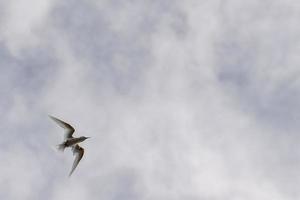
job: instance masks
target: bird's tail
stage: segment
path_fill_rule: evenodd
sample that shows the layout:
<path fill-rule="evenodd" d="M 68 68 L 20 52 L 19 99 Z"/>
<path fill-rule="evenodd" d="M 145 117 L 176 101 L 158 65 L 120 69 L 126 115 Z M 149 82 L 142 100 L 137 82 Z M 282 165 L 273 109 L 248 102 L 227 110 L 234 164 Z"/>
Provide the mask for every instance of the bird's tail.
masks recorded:
<path fill-rule="evenodd" d="M 66 147 L 64 143 L 60 144 L 57 145 L 57 150 L 62 151 L 63 152 Z"/>

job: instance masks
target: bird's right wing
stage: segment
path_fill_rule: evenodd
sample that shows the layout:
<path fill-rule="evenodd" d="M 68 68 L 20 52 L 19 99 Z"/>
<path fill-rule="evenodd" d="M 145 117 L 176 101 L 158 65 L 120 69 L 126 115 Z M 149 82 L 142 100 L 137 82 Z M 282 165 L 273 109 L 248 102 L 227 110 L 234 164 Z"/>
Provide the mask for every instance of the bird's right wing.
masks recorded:
<path fill-rule="evenodd" d="M 72 136 L 75 130 L 71 125 L 59 119 L 49 115 L 49 117 L 53 120 L 61 127 L 65 129 L 65 139 L 72 138 Z"/>
<path fill-rule="evenodd" d="M 69 174 L 70 177 L 74 171 L 82 158 L 84 154 L 84 149 L 77 144 L 76 145 L 72 147 L 73 155 L 75 155 L 75 160 L 74 160 L 72 168 L 70 173 Z"/>

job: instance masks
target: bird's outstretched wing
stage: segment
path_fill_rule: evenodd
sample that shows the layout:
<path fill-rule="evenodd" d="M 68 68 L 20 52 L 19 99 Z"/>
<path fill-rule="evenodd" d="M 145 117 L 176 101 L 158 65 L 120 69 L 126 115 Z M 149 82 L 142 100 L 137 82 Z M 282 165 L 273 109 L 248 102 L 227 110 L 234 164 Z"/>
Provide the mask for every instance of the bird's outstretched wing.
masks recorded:
<path fill-rule="evenodd" d="M 84 149 L 77 144 L 76 145 L 72 147 L 73 155 L 75 155 L 75 160 L 74 160 L 72 168 L 70 173 L 69 174 L 70 177 L 74 171 L 82 158 L 84 154 Z"/>
<path fill-rule="evenodd" d="M 61 127 L 65 129 L 65 139 L 72 138 L 72 136 L 75 130 L 71 125 L 59 119 L 49 115 L 49 117 L 53 120 Z"/>

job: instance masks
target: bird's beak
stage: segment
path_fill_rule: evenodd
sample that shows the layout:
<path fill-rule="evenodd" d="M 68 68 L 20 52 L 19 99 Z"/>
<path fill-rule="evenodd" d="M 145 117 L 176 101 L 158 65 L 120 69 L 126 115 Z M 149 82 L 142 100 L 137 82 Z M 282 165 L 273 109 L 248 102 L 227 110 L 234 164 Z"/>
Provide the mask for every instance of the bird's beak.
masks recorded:
<path fill-rule="evenodd" d="M 87 139 L 92 137 L 86 137 Z"/>

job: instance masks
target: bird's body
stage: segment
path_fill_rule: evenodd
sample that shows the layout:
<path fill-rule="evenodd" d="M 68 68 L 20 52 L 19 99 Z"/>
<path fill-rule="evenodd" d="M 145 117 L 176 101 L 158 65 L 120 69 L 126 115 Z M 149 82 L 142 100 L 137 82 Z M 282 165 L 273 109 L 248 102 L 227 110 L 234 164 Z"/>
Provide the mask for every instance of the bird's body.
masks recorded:
<path fill-rule="evenodd" d="M 65 137 L 64 142 L 58 145 L 57 145 L 59 150 L 64 151 L 65 148 L 71 147 L 73 152 L 73 155 L 75 155 L 75 159 L 70 173 L 69 176 L 72 174 L 75 169 L 82 158 L 84 153 L 84 149 L 77 144 L 80 143 L 89 138 L 89 137 L 82 136 L 80 137 L 73 137 L 73 133 L 75 132 L 75 129 L 69 124 L 59 119 L 52 116 L 48 116 L 53 120 L 60 126 L 65 129 Z"/>
<path fill-rule="evenodd" d="M 72 146 L 84 141 L 86 138 L 84 137 L 79 137 L 77 138 L 72 138 L 66 139 L 66 141 L 64 143 L 66 147 L 72 147 Z"/>

